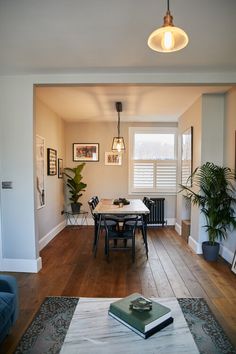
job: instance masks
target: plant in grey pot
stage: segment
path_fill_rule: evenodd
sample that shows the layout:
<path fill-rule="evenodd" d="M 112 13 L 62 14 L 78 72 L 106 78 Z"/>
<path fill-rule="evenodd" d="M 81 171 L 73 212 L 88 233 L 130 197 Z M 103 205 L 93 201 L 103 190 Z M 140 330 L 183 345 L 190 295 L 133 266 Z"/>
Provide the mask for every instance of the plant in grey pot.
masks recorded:
<path fill-rule="evenodd" d="M 219 252 L 219 244 L 216 240 L 226 239 L 228 235 L 227 232 L 236 228 L 236 219 L 234 207 L 236 204 L 235 174 L 229 167 L 222 167 L 210 162 L 207 162 L 196 169 L 189 178 L 192 182 L 193 187 L 191 188 L 180 184 L 181 190 L 186 192 L 185 197 L 190 200 L 192 204 L 198 206 L 205 217 L 206 221 L 206 225 L 204 225 L 208 233 L 209 241 L 202 242 L 203 255 L 206 260 L 213 261 L 217 259 Z"/>
<path fill-rule="evenodd" d="M 72 212 L 77 213 L 75 212 L 80 212 L 80 208 L 82 204 L 83 203 L 79 202 L 79 198 L 82 196 L 82 192 L 85 191 L 86 186 L 88 185 L 82 182 L 82 178 L 81 172 L 83 169 L 86 163 L 82 163 L 73 168 L 65 168 L 63 173 L 66 178 L 66 184 L 69 190 L 70 195 L 69 199 L 71 202 L 71 206 Z"/>

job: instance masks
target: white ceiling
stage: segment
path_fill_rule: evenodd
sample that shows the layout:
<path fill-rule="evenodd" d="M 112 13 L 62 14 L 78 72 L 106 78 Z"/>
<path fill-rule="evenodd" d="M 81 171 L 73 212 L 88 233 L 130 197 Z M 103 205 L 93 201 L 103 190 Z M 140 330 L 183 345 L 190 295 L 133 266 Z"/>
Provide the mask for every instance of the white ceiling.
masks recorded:
<path fill-rule="evenodd" d="M 102 71 L 143 72 L 177 71 L 184 72 L 223 72 L 236 70 L 236 42 L 235 38 L 236 28 L 236 0 L 170 0 L 170 9 L 173 16 L 175 25 L 184 29 L 189 37 L 189 44 L 184 50 L 169 54 L 158 53 L 151 50 L 147 45 L 147 39 L 151 32 L 162 25 L 167 5 L 167 0 L 20 0 L 0 0 L 0 74 L 27 73 L 57 73 Z"/>
<path fill-rule="evenodd" d="M 154 73 L 208 73 L 231 74 L 236 72 L 236 20 L 236 0 L 170 0 L 170 9 L 174 19 L 174 24 L 184 29 L 189 37 L 189 45 L 181 51 L 167 54 L 154 52 L 147 45 L 147 39 L 150 33 L 162 24 L 167 4 L 166 0 L 15 0 L 0 0 L 0 75 L 58 73 Z M 225 88 L 176 87 L 144 86 L 100 86 L 94 87 L 61 87 L 40 89 L 38 95 L 55 111 L 64 118 L 71 121 L 78 119 L 85 120 L 105 120 L 114 119 L 114 101 L 123 101 L 124 109 L 121 118 L 126 120 L 151 121 L 176 121 L 179 115 L 185 111 L 201 93 L 215 90 L 222 92 Z"/>
<path fill-rule="evenodd" d="M 229 88 L 229 86 L 193 86 L 189 87 L 179 86 L 121 85 L 108 85 L 90 86 L 64 86 L 54 87 L 50 86 L 42 87 L 37 87 L 36 92 L 37 97 L 46 104 L 49 108 L 55 112 L 65 120 L 71 122 L 81 121 L 85 122 L 92 121 L 117 121 L 117 114 L 115 106 L 115 101 L 121 101 L 123 106 L 123 111 L 120 116 L 122 122 L 177 122 L 180 115 L 185 112 L 200 95 L 204 93 L 225 93 Z"/>

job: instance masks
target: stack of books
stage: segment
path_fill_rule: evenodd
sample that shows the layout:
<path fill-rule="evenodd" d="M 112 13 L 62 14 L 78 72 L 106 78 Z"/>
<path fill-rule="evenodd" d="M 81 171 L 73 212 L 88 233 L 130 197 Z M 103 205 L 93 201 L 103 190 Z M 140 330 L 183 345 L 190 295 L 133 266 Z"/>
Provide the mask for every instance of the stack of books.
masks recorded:
<path fill-rule="evenodd" d="M 164 328 L 173 322 L 173 319 L 171 315 L 171 309 L 157 302 L 152 301 L 148 299 L 137 293 L 135 293 L 120 300 L 111 303 L 108 311 L 109 315 L 116 319 L 125 325 L 145 339 Z"/>

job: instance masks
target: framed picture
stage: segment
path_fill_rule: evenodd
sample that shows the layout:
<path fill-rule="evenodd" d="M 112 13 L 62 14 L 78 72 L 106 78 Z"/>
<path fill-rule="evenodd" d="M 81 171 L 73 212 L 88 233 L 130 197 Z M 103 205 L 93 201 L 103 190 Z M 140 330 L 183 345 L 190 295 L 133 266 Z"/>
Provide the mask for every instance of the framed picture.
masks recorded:
<path fill-rule="evenodd" d="M 47 175 L 52 176 L 57 174 L 57 151 L 54 149 L 48 148 L 47 151 Z"/>
<path fill-rule="evenodd" d="M 122 163 L 122 155 L 118 153 L 114 152 L 105 152 L 105 165 L 121 165 Z"/>
<path fill-rule="evenodd" d="M 236 274 L 236 251 L 235 251 L 233 259 L 232 266 L 231 270 Z"/>
<path fill-rule="evenodd" d="M 90 162 L 99 161 L 99 144 L 97 143 L 73 143 L 73 161 L 81 161 Z"/>
<path fill-rule="evenodd" d="M 36 199 L 37 209 L 39 209 L 45 206 L 45 140 L 42 136 L 36 135 Z"/>
<path fill-rule="evenodd" d="M 63 178 L 63 160 L 60 158 L 58 158 L 58 178 Z"/>
<path fill-rule="evenodd" d="M 193 127 L 191 126 L 190 128 L 185 131 L 182 135 L 182 147 L 181 168 L 181 184 L 185 186 L 191 187 L 192 185 L 192 180 L 188 177 L 192 174 L 193 170 L 192 162 L 193 160 Z"/>

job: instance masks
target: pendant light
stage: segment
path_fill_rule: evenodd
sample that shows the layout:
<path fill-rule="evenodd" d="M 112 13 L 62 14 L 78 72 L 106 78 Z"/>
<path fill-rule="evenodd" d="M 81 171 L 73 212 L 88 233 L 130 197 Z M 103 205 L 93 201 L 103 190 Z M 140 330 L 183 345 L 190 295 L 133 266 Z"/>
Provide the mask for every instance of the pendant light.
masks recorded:
<path fill-rule="evenodd" d="M 155 51 L 167 53 L 177 51 L 182 49 L 187 46 L 189 40 L 187 34 L 180 28 L 174 26 L 173 21 L 173 17 L 170 12 L 169 7 L 169 0 L 167 0 L 167 11 L 164 17 L 164 23 L 162 27 L 152 32 L 148 39 L 148 46 Z"/>
<path fill-rule="evenodd" d="M 124 138 L 120 136 L 120 112 L 122 112 L 122 103 L 120 102 L 116 102 L 115 106 L 118 114 L 118 125 L 117 123 L 118 136 L 113 138 L 112 149 L 112 151 L 116 151 L 120 153 L 120 152 L 125 150 L 125 147 Z"/>

